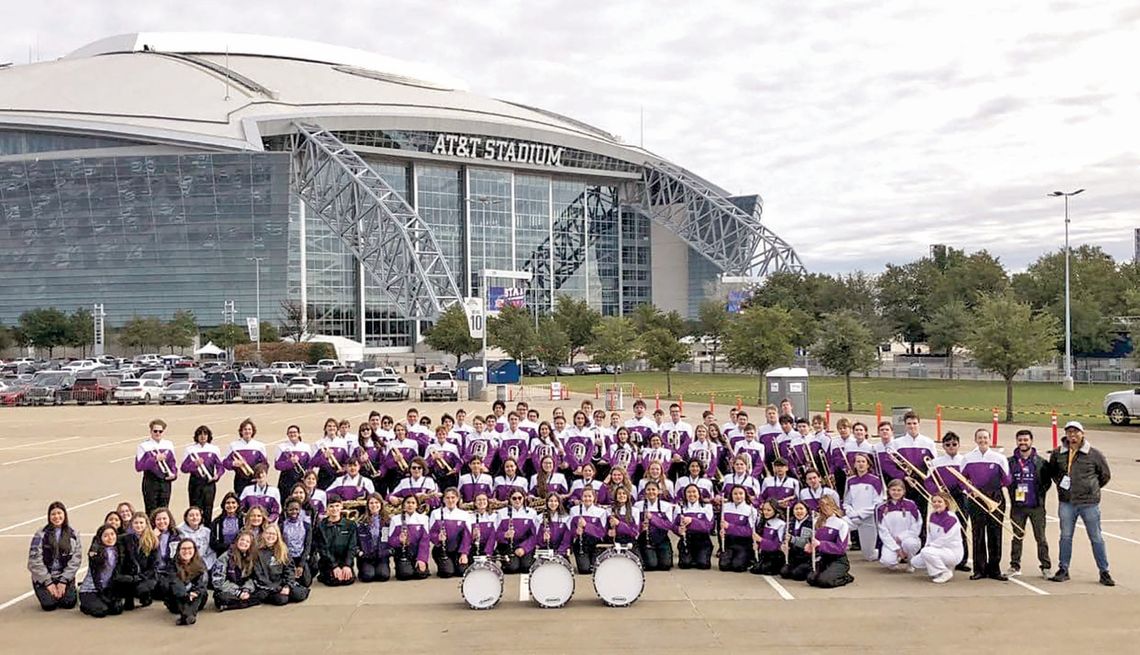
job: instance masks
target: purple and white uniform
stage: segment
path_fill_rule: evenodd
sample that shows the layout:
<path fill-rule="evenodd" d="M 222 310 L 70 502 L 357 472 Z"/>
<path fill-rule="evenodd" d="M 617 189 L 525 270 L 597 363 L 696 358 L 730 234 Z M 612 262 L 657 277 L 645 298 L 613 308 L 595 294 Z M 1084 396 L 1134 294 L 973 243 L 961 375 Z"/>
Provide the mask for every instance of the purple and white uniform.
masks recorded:
<path fill-rule="evenodd" d="M 510 433 L 509 428 L 500 434 L 497 456 L 499 462 L 505 462 L 509 459 L 513 459 L 521 467 L 523 463 L 529 456 L 529 451 L 530 435 L 520 429 Z"/>
<path fill-rule="evenodd" d="M 281 511 L 281 505 L 280 492 L 275 486 L 251 484 L 243 489 L 239 500 L 243 513 L 247 512 L 254 507 L 260 507 L 267 513 L 269 523 L 276 523 Z"/>
<path fill-rule="evenodd" d="M 837 506 L 841 506 L 839 495 L 835 490 L 828 487 L 820 486 L 814 489 L 809 486 L 804 485 L 798 493 L 798 499 L 804 502 L 808 509 L 813 512 L 818 511 L 820 501 L 822 497 L 826 496 L 832 498 L 835 502 Z"/>
<path fill-rule="evenodd" d="M 686 527 L 687 532 L 703 534 L 711 534 L 714 528 L 714 514 L 712 506 L 706 503 L 685 503 L 677 508 L 674 529 L 679 534 L 682 517 L 689 517 L 692 522 Z"/>
<path fill-rule="evenodd" d="M 512 551 L 519 548 L 523 548 L 525 555 L 533 552 L 536 540 L 535 527 L 537 516 L 533 509 L 525 506 L 519 509 L 508 506 L 496 511 L 496 519 L 495 538 L 498 546 L 505 546 Z M 514 535 L 508 538 L 508 531 L 513 525 Z"/>
<path fill-rule="evenodd" d="M 490 475 L 484 473 L 476 477 L 469 473 L 461 476 L 458 482 L 458 488 L 462 501 L 466 503 L 474 502 L 475 497 L 480 493 L 485 493 L 489 499 L 493 496 L 494 480 Z"/>
<path fill-rule="evenodd" d="M 952 457 L 944 453 L 930 461 L 930 474 L 924 484 L 925 489 L 930 493 L 935 493 L 943 489 L 954 496 L 963 493 L 963 486 L 959 478 L 949 471 L 948 468 L 953 468 L 962 473 L 963 454 L 959 454 Z"/>
<path fill-rule="evenodd" d="M 385 457 L 387 471 L 398 471 L 400 475 L 407 475 L 409 471 L 412 460 L 419 455 L 419 444 L 414 439 L 406 438 L 401 440 L 393 438 L 387 442 Z"/>
<path fill-rule="evenodd" d="M 675 485 L 676 493 L 676 498 L 679 500 L 683 499 L 685 489 L 690 485 L 695 485 L 699 491 L 701 500 L 709 503 L 715 495 L 715 490 L 712 481 L 708 477 L 699 476 L 694 479 L 686 475 L 678 478 Z"/>
<path fill-rule="evenodd" d="M 778 516 L 768 519 L 759 518 L 756 527 L 756 532 L 760 537 L 759 550 L 766 552 L 776 552 L 780 551 L 784 541 L 787 527 L 786 521 Z"/>
<path fill-rule="evenodd" d="M 572 540 L 572 535 L 569 516 L 565 514 L 549 517 L 545 512 L 536 517 L 534 532 L 536 536 L 536 548 L 542 550 L 551 550 L 564 557 L 569 557 Z"/>
<path fill-rule="evenodd" d="M 186 447 L 184 458 L 180 467 L 181 471 L 209 481 L 216 481 L 224 471 L 222 464 L 222 459 L 219 449 L 211 443 L 203 444 L 194 443 Z M 204 470 L 208 477 L 204 479 L 201 474 Z M 195 462 L 195 458 L 201 461 L 201 467 Z"/>
<path fill-rule="evenodd" d="M 648 444 L 651 436 L 657 433 L 657 426 L 651 418 L 643 415 L 641 418 L 632 418 L 627 420 L 624 425 L 630 433 L 631 439 L 635 444 Z"/>
<path fill-rule="evenodd" d="M 722 508 L 722 520 L 728 524 L 724 536 L 738 537 L 750 540 L 759 517 L 756 508 L 747 502 L 741 503 L 725 502 Z"/>
<path fill-rule="evenodd" d="M 538 498 L 545 498 L 551 493 L 556 493 L 562 496 L 566 496 L 569 492 L 569 488 L 565 476 L 559 472 L 553 472 L 549 477 L 545 485 L 545 490 L 539 490 L 539 474 L 532 475 L 530 478 L 530 496 Z"/>
<path fill-rule="evenodd" d="M 915 554 L 921 549 L 920 532 L 922 523 L 917 506 L 913 501 L 903 498 L 898 501 L 888 500 L 880 505 L 876 511 L 879 539 L 881 543 L 879 562 L 886 567 L 892 567 L 898 564 L 903 550 L 909 557 Z"/>
<path fill-rule="evenodd" d="M 676 497 L 675 487 L 672 481 L 666 478 L 656 480 L 661 498 L 669 502 Z M 643 478 L 638 482 L 637 500 L 645 500 L 645 489 L 649 481 L 654 481 L 649 478 Z"/>
<path fill-rule="evenodd" d="M 521 475 L 517 475 L 510 477 L 504 475 L 500 476 L 496 476 L 494 486 L 494 496 L 496 500 L 503 501 L 507 501 L 514 489 L 521 490 L 525 496 L 529 491 L 529 484 L 527 479 Z"/>
<path fill-rule="evenodd" d="M 611 447 L 604 459 L 612 468 L 625 468 L 628 477 L 632 477 L 636 471 L 639 464 L 637 454 L 633 447 L 627 443 L 625 444 L 616 444 Z"/>
<path fill-rule="evenodd" d="M 355 476 L 345 474 L 335 479 L 326 490 L 326 494 L 335 494 L 345 501 L 365 500 L 369 495 L 375 492 L 374 483 L 367 477 L 359 474 Z"/>
<path fill-rule="evenodd" d="M 754 477 L 749 474 L 739 474 L 734 472 L 723 477 L 721 496 L 726 502 L 732 500 L 732 492 L 735 487 L 744 487 L 746 495 L 746 502 L 752 502 L 760 496 L 761 492 L 761 483 Z"/>
<path fill-rule="evenodd" d="M 929 517 L 925 547 L 912 559 L 912 565 L 916 568 L 925 568 L 931 579 L 947 573 L 952 574 L 954 568 L 964 557 L 960 523 L 952 511 L 933 512 Z"/>
<path fill-rule="evenodd" d="M 439 476 L 451 475 L 461 467 L 461 457 L 455 444 L 448 442 L 441 444 L 437 440 L 426 448 L 425 459 L 432 474 Z"/>
<path fill-rule="evenodd" d="M 324 476 L 328 476 L 326 480 L 342 474 L 348 459 L 348 442 L 341 437 L 337 436 L 331 438 L 323 437 L 316 442 L 313 447 L 313 455 L 310 460 L 311 467 L 320 469 Z"/>
<path fill-rule="evenodd" d="M 880 478 L 871 471 L 863 475 L 855 475 L 847 479 L 843 503 L 844 514 L 849 524 L 858 531 L 862 553 L 869 562 L 878 559 L 875 544 L 877 537 L 877 529 L 875 518 L 877 508 L 884 500 L 884 490 Z"/>
<path fill-rule="evenodd" d="M 962 463 L 962 473 L 977 489 L 987 496 L 993 499 L 1000 499 L 1002 490 L 1010 484 L 1011 478 L 1008 466 L 1008 460 L 994 449 L 988 449 L 984 452 L 977 448 L 963 456 Z"/>
<path fill-rule="evenodd" d="M 684 451 L 692 440 L 694 435 L 694 430 L 692 426 L 683 420 L 676 423 L 668 421 L 661 424 L 660 429 L 663 445 L 667 446 L 673 452 L 679 453 Z"/>
<path fill-rule="evenodd" d="M 405 497 L 424 494 L 431 497 L 426 501 L 430 507 L 439 507 L 438 487 L 434 479 L 421 475 L 417 477 L 413 475 L 399 481 L 399 482 L 388 498 L 390 503 L 401 502 Z"/>
<path fill-rule="evenodd" d="M 148 438 L 140 443 L 136 449 L 135 468 L 137 472 L 148 473 L 161 480 L 172 480 L 177 477 L 178 467 L 173 443 L 167 439 L 158 439 Z M 167 472 L 162 471 L 164 465 Z"/>
<path fill-rule="evenodd" d="M 875 455 L 876 465 L 881 472 L 885 482 L 889 482 L 898 479 L 903 479 L 907 477 L 905 473 L 894 460 L 890 453 L 902 454 L 898 452 L 897 439 L 893 438 L 891 441 L 885 444 L 881 442 L 873 445 L 873 450 Z"/>
<path fill-rule="evenodd" d="M 595 505 L 588 507 L 577 505 L 570 510 L 570 517 L 571 539 L 576 535 L 580 524 L 580 520 L 584 521 L 583 533 L 600 541 L 605 541 L 608 525 L 608 512 L 605 508 Z"/>
<path fill-rule="evenodd" d="M 477 457 L 486 465 L 490 465 L 492 458 L 498 447 L 498 439 L 494 432 L 484 432 L 480 434 L 473 433 L 468 439 L 463 456 L 465 464 L 470 464 L 471 460 Z"/>
<path fill-rule="evenodd" d="M 924 473 L 927 473 L 927 460 L 936 457 L 936 446 L 932 439 L 920 434 L 915 436 L 906 435 L 902 438 L 903 442 L 897 445 L 900 454 L 916 468 Z"/>
<path fill-rule="evenodd" d="M 744 455 L 750 460 L 750 471 L 752 475 L 758 479 L 763 478 L 766 472 L 765 465 L 765 448 L 763 444 L 757 440 L 751 440 L 747 439 L 737 442 L 735 455 Z"/>
<path fill-rule="evenodd" d="M 849 525 L 842 517 L 830 516 L 821 525 L 814 530 L 814 538 L 818 541 L 817 552 L 822 556 L 842 557 L 846 555 L 849 547 Z"/>
<path fill-rule="evenodd" d="M 430 551 L 431 541 L 428 534 L 428 517 L 418 512 L 410 515 L 403 513 L 393 515 L 390 520 L 388 542 L 389 547 L 394 556 L 398 558 L 403 556 L 410 560 L 422 562 L 426 565 L 430 559 Z M 402 546 L 401 541 L 407 541 Z"/>
<path fill-rule="evenodd" d="M 604 486 L 601 481 L 594 479 L 589 480 L 581 479 L 577 479 L 571 484 L 570 491 L 570 503 L 575 505 L 581 502 L 582 494 L 585 488 L 588 486 L 594 489 L 597 493 L 596 500 L 598 504 L 603 504 L 608 498 L 608 492 L 604 491 Z"/>
<path fill-rule="evenodd" d="M 781 477 L 769 476 L 762 481 L 760 495 L 757 504 L 765 500 L 771 500 L 775 502 L 778 508 L 790 507 L 799 495 L 801 484 L 796 478 L 788 476 Z"/>
<path fill-rule="evenodd" d="M 560 446 L 552 438 L 548 440 L 544 440 L 540 437 L 536 437 L 531 440 L 529 446 L 530 460 L 532 468 L 537 471 L 541 469 L 541 462 L 545 457 L 550 457 L 554 463 L 555 471 L 562 467 L 563 460 L 560 450 Z"/>
<path fill-rule="evenodd" d="M 472 514 L 472 522 L 469 529 L 471 537 L 473 556 L 491 556 L 495 548 L 495 529 L 496 519 L 495 514 L 488 512 L 481 514 Z"/>
<path fill-rule="evenodd" d="M 294 443 L 287 440 L 277 444 L 278 454 L 273 467 L 280 472 L 295 470 L 298 464 L 302 470 L 308 470 L 312 454 L 311 448 L 308 443 L 301 441 Z M 296 465 L 292 460 L 293 455 L 297 457 Z"/>
<path fill-rule="evenodd" d="M 595 433 L 589 428 L 578 429 L 572 426 L 566 429 L 563 434 L 563 444 L 566 454 L 566 461 L 570 471 L 575 471 L 593 460 L 596 452 L 595 447 Z"/>
<path fill-rule="evenodd" d="M 469 553 L 471 546 L 471 526 L 474 522 L 474 517 L 466 511 L 458 508 L 452 509 L 442 507 L 432 511 L 429 517 L 429 531 L 432 545 L 441 547 L 447 552 Z M 441 540 L 441 528 L 445 537 Z"/>

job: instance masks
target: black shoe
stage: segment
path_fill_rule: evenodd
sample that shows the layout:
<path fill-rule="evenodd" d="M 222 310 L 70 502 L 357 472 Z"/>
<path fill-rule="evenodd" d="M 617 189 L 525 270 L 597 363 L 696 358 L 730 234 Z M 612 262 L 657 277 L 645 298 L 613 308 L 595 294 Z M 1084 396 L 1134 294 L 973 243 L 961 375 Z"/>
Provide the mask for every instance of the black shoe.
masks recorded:
<path fill-rule="evenodd" d="M 972 580 L 978 580 L 983 579 L 987 577 L 986 574 L 979 572 L 972 574 L 969 579 Z"/>
<path fill-rule="evenodd" d="M 1070 577 L 1067 570 L 1062 568 L 1058 568 L 1056 572 L 1049 580 L 1055 582 L 1066 582 L 1070 580 Z"/>
<path fill-rule="evenodd" d="M 991 579 L 1004 582 L 1008 581 L 1009 577 L 999 572 L 997 573 L 991 573 L 988 577 Z"/>
<path fill-rule="evenodd" d="M 955 570 L 957 571 L 964 572 L 968 572 L 972 570 L 971 567 L 964 563 L 956 565 Z"/>
<path fill-rule="evenodd" d="M 190 616 L 186 618 L 186 625 L 194 625 L 196 622 L 196 616 Z"/>
<path fill-rule="evenodd" d="M 1099 582 L 1103 585 L 1109 587 L 1115 586 L 1115 582 L 1112 578 L 1108 571 L 1104 571 L 1100 572 Z"/>
<path fill-rule="evenodd" d="M 176 620 L 176 625 L 183 626 L 187 625 L 187 620 L 185 616 L 181 616 Z"/>

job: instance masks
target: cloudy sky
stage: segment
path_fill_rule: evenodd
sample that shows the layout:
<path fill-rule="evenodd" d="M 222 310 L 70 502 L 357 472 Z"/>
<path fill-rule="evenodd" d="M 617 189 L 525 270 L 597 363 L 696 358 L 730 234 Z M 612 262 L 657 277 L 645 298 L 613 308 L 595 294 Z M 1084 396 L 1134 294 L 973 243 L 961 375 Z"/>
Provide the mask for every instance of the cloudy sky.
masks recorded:
<path fill-rule="evenodd" d="M 52 59 L 99 37 L 131 31 L 235 31 L 319 40 L 423 62 L 467 81 L 472 91 L 559 111 L 639 143 L 644 111 L 644 146 L 737 193 L 761 193 L 768 225 L 797 248 L 810 271 L 878 270 L 886 261 L 911 261 L 937 242 L 971 250 L 987 248 L 1015 270 L 1063 242 L 1063 204 L 1044 195 L 1055 189 L 1088 189 L 1071 203 L 1073 242 L 1098 244 L 1120 259 L 1132 257 L 1133 229 L 1140 226 L 1140 99 L 1140 6 L 1133 2 L 1008 1 L 712 0 L 483 0 L 463 3 L 421 0 L 133 2 L 110 0 L 88 3 L 2 0 L 6 20 L 0 26 L 0 62 Z"/>

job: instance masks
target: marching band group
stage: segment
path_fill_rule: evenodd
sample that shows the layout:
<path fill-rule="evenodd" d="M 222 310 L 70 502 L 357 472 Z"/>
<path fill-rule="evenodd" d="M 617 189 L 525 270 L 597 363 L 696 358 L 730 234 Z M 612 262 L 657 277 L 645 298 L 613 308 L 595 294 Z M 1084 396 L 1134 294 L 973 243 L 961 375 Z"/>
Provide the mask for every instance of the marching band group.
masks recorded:
<path fill-rule="evenodd" d="M 707 411 L 695 427 L 684 421 L 678 404 L 651 414 L 639 399 L 632 418 L 593 409 L 588 400 L 568 417 L 559 407 L 547 421 L 521 401 L 512 412 L 500 400 L 487 416 L 443 415 L 437 425 L 411 408 L 401 422 L 375 411 L 354 432 L 349 421 L 326 420 L 320 437 L 310 444 L 294 424 L 272 451 L 258 438 L 255 423 L 244 419 L 223 455 L 209 426 L 198 426 L 180 459 L 161 419 L 150 422 L 150 436 L 138 446 L 134 468 L 142 474 L 143 511 L 124 503 L 108 514 L 89 545 L 87 575 L 76 585 L 84 549 L 62 503 L 51 503 L 46 524 L 33 538 L 28 561 L 35 593 L 44 610 L 79 606 L 83 613 L 100 618 L 161 600 L 182 626 L 194 623 L 211 590 L 217 610 L 304 602 L 314 578 L 328 586 L 405 579 L 460 576 L 475 556 L 496 557 L 505 573 L 527 572 L 538 550 L 549 550 L 570 560 L 581 575 L 591 573 L 603 544 L 634 548 L 646 571 L 711 568 L 715 554 L 719 570 L 777 576 L 828 589 L 852 583 L 848 545 L 887 568 L 912 571 L 922 569 L 937 583 L 947 582 L 973 555 L 973 578 L 1006 579 L 999 568 L 1004 530 L 1013 533 L 1012 573 L 1018 571 L 1026 522 L 1033 528 L 1043 573 L 1051 566 L 1044 534 L 1044 497 L 1053 482 L 1066 485 L 1069 477 L 1034 451 L 1029 431 L 1018 432 L 1018 450 L 1008 459 L 991 448 L 987 430 L 977 430 L 974 450 L 962 456 L 957 435 L 945 433 L 939 455 L 934 441 L 920 433 L 918 415 L 906 414 L 906 434 L 896 436 L 889 420 L 876 425 L 878 442 L 872 442 L 867 425 L 841 418 L 831 434 L 820 417 L 795 419 L 789 403 L 767 407 L 762 422 L 737 409 L 723 426 Z M 188 506 L 178 526 L 169 508 L 172 483 L 181 473 L 188 476 Z M 227 473 L 233 485 L 216 505 L 216 487 Z"/>

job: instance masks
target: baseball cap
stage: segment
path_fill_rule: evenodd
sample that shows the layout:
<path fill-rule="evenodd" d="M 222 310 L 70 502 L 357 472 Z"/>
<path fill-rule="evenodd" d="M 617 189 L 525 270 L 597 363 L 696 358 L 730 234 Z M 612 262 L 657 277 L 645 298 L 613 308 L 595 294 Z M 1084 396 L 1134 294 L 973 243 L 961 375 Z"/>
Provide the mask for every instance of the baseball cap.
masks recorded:
<path fill-rule="evenodd" d="M 1076 421 L 1070 421 L 1065 424 L 1064 429 L 1067 430 L 1071 428 L 1083 432 L 1084 430 L 1083 426 L 1080 422 Z"/>

